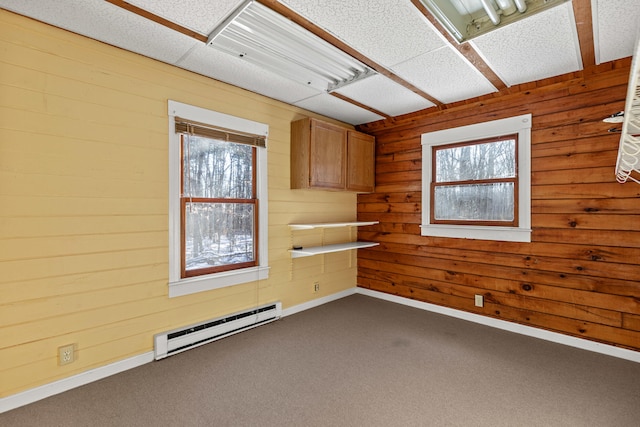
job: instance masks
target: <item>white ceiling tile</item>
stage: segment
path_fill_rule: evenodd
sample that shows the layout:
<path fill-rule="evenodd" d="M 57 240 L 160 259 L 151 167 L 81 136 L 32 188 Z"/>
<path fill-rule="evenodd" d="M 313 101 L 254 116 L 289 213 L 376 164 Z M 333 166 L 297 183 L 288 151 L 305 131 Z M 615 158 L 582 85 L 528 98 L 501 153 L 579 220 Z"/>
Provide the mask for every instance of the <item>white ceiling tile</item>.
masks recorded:
<path fill-rule="evenodd" d="M 390 79 L 384 76 L 378 74 L 366 78 L 348 85 L 335 91 L 358 102 L 371 107 L 390 116 L 396 116 L 420 110 L 436 105 Z"/>
<path fill-rule="evenodd" d="M 207 35 L 211 33 L 218 23 L 222 22 L 243 0 L 128 0 L 127 2 L 182 26 L 203 34 Z"/>
<path fill-rule="evenodd" d="M 261 68 L 247 61 L 205 45 L 201 45 L 194 48 L 178 65 L 184 68 L 251 91 L 291 104 L 295 102 L 321 93 L 312 87 L 303 85 L 284 78 Z"/>
<path fill-rule="evenodd" d="M 542 79 L 580 70 L 582 65 L 575 21 L 571 2 L 567 2 L 535 15 L 480 36 L 469 42 L 484 56 L 487 63 L 509 86 Z"/>
<path fill-rule="evenodd" d="M 296 0 L 282 0 L 281 2 L 296 12 L 325 29 L 362 54 L 380 64 L 388 67 L 416 56 L 442 47 L 445 43 L 442 37 L 410 1 L 386 0 L 371 1 L 367 0 L 326 0 L 322 1 Z"/>
<path fill-rule="evenodd" d="M 618 0 L 592 0 L 592 8 L 594 31 L 594 41 L 596 49 L 596 60 L 598 64 L 630 56 L 634 53 L 634 44 L 640 34 L 640 1 Z"/>
<path fill-rule="evenodd" d="M 296 106 L 354 125 L 380 120 L 385 119 L 383 117 L 344 101 L 331 95 L 324 93 L 295 103 Z"/>
<path fill-rule="evenodd" d="M 0 7 L 85 36 L 211 77 L 284 102 L 296 105 L 353 124 L 383 119 L 378 115 L 318 90 L 280 77 L 235 57 L 217 51 L 192 38 L 102 0 L 0 0 Z M 437 32 L 410 0 L 279 0 L 286 6 L 343 41 L 357 51 L 444 103 L 454 102 L 494 92 L 496 88 Z M 567 2 L 550 10 L 476 38 L 470 43 L 507 85 L 514 85 L 576 71 L 582 68 L 572 2 Z M 596 61 L 600 63 L 630 56 L 633 52 L 640 21 L 640 0 L 592 0 Z M 208 34 L 243 0 L 128 0 L 131 4 L 204 35 Z M 393 117 L 429 107 L 433 104 L 388 78 L 377 75 L 338 89 L 340 94 Z M 459 7 L 467 7 L 468 0 L 456 0 Z"/>
<path fill-rule="evenodd" d="M 486 78 L 455 50 L 449 47 L 445 47 L 436 51 L 428 53 L 392 67 L 394 72 L 398 75 L 443 103 L 449 103 L 484 95 L 497 90 Z"/>
<path fill-rule="evenodd" d="M 57 0 L 53 2 L 37 0 L 1 0 L 0 6 L 34 18 L 58 27 L 128 50 L 169 63 L 174 63 L 187 51 L 199 42 L 192 38 L 179 33 L 113 5 L 103 0 Z"/>

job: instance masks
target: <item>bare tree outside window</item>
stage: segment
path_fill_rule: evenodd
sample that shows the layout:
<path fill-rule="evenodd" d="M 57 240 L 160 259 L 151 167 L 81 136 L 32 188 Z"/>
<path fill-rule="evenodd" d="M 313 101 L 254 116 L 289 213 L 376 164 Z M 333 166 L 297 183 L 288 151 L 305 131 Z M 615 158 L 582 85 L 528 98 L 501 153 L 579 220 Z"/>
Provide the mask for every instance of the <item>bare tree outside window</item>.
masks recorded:
<path fill-rule="evenodd" d="M 517 226 L 517 134 L 495 139 L 437 146 L 433 147 L 432 185 L 431 183 L 432 198 L 431 213 L 432 223 L 494 225 Z"/>
<path fill-rule="evenodd" d="M 257 229 L 257 203 L 255 181 L 255 147 L 247 145 L 191 135 L 182 135 L 182 178 L 181 195 L 183 240 L 183 277 L 241 268 L 257 264 L 256 243 Z"/>

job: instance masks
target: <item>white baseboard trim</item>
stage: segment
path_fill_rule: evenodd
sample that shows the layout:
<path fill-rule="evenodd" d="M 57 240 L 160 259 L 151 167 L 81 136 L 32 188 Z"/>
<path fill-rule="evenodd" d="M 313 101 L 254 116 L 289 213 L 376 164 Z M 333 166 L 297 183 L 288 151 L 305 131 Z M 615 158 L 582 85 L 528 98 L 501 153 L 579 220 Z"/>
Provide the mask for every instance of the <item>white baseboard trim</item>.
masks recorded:
<path fill-rule="evenodd" d="M 367 289 L 354 287 L 340 292 L 284 309 L 281 317 L 292 315 L 355 294 L 360 294 L 416 308 L 449 316 L 521 334 L 602 354 L 640 363 L 640 352 L 634 351 L 532 327 L 437 305 L 423 302 Z M 0 414 L 37 401 L 66 391 L 151 362 L 155 359 L 152 351 L 91 370 L 0 399 Z"/>
<path fill-rule="evenodd" d="M 28 390 L 0 399 L 0 414 L 8 411 L 66 391 L 148 363 L 154 361 L 154 353 L 152 351 L 85 372 Z M 282 315 L 284 317 L 316 307 L 357 293 L 357 288 L 354 287 L 331 295 L 309 301 L 283 310 Z"/>
<path fill-rule="evenodd" d="M 282 317 L 284 317 L 304 311 L 327 303 L 352 295 L 358 293 L 358 288 L 354 287 L 343 291 L 320 298 L 316 299 L 294 306 L 287 308 L 283 310 Z"/>
<path fill-rule="evenodd" d="M 97 368 L 66 378 L 0 399 L 0 414 L 8 411 L 69 390 L 107 377 L 145 364 L 153 361 L 154 357 L 153 352 L 149 352 L 126 359 L 101 367 Z"/>
<path fill-rule="evenodd" d="M 559 333 L 485 316 L 437 305 L 414 300 L 407 298 L 362 288 L 358 288 L 357 293 L 400 304 L 461 319 L 488 326 L 569 346 L 602 354 L 640 363 L 640 352 L 617 347 Z"/>

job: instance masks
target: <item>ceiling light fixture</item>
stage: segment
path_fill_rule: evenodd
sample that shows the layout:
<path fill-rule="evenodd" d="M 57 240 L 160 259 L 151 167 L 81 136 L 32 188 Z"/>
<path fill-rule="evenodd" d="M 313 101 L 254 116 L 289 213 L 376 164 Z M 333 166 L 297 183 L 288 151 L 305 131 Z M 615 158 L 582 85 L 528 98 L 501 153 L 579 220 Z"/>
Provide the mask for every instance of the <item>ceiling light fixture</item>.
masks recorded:
<path fill-rule="evenodd" d="M 480 0 L 481 3 L 487 15 L 493 24 L 494 25 L 496 26 L 500 24 L 500 18 L 496 10 L 490 1 L 491 0 Z"/>
<path fill-rule="evenodd" d="M 431 14 L 438 20 L 454 39 L 461 43 L 496 29 L 510 24 L 563 3 L 569 0 L 420 0 Z"/>
<path fill-rule="evenodd" d="M 276 73 L 281 76 L 315 88 L 319 90 L 329 92 L 366 77 L 375 74 L 374 70 L 288 19 L 265 6 L 252 0 L 247 0 L 237 8 L 209 35 L 208 45 Z"/>

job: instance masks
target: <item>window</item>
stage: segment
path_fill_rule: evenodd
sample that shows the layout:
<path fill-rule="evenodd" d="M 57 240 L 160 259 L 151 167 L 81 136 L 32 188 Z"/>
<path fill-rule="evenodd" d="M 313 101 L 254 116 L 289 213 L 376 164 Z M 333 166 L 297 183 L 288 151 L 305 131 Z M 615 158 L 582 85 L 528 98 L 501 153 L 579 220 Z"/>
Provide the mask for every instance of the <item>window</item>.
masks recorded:
<path fill-rule="evenodd" d="M 495 139 L 432 147 L 432 163 L 431 202 L 430 211 L 432 224 L 446 224 L 516 226 L 518 222 L 517 209 L 517 154 L 516 150 L 517 134 Z"/>
<path fill-rule="evenodd" d="M 421 234 L 427 236 L 450 237 L 530 242 L 530 138 L 531 114 L 429 133 L 422 135 L 423 155 L 423 215 Z"/>
<path fill-rule="evenodd" d="M 255 266 L 258 258 L 254 245 L 256 234 L 258 203 L 255 190 L 255 171 L 254 164 L 256 147 L 226 141 L 221 139 L 200 137 L 185 133 L 181 137 L 181 174 L 182 180 L 180 201 L 181 225 L 181 277 L 190 277 L 251 266 Z"/>
<path fill-rule="evenodd" d="M 267 125 L 175 102 L 169 100 L 170 134 L 170 254 L 169 270 L 170 278 L 170 296 L 178 296 L 268 278 L 267 256 L 266 181 L 266 145 Z"/>

